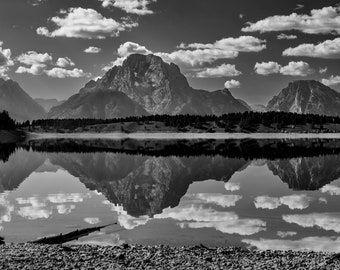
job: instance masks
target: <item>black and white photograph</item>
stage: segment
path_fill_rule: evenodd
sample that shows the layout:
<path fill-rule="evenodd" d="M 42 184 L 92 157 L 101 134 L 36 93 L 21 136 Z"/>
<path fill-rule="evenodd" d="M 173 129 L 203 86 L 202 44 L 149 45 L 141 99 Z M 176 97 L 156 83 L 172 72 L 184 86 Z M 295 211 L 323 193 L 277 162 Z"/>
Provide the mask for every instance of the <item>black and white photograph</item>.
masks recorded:
<path fill-rule="evenodd" d="M 135 269 L 306 269 L 321 270 L 340 269 L 340 0 L 48 0 L 0 0 L 0 269 L 66 269 L 102 270 Z"/>

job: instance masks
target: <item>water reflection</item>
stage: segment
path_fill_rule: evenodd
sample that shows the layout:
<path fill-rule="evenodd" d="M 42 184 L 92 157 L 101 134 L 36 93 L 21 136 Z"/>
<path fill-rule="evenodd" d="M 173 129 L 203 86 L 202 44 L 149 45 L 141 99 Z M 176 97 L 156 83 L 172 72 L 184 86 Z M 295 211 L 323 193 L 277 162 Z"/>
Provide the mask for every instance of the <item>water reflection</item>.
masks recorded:
<path fill-rule="evenodd" d="M 41 141 L 29 142 L 19 146 L 3 147 L 0 164 L 0 233 L 9 241 L 29 241 L 41 236 L 70 231 L 70 228 L 78 228 L 118 221 L 120 227 L 110 228 L 80 240 L 87 243 L 115 244 L 124 241 L 147 244 L 165 243 L 178 244 L 237 245 L 261 248 L 294 249 L 310 248 L 311 243 L 315 243 L 315 249 L 327 250 L 338 243 L 337 235 L 340 231 L 340 216 L 337 197 L 340 193 L 340 154 L 340 144 L 335 140 L 321 141 L 256 141 L 252 140 L 240 141 L 180 142 L 178 147 L 169 142 L 137 142 L 133 141 L 113 142 L 95 141 L 60 141 L 56 146 L 55 141 Z M 191 145 L 196 149 L 191 155 L 182 151 Z M 197 154 L 198 146 L 202 146 L 202 155 Z M 303 157 L 302 148 L 308 154 Z M 275 153 L 280 158 L 274 159 Z"/>

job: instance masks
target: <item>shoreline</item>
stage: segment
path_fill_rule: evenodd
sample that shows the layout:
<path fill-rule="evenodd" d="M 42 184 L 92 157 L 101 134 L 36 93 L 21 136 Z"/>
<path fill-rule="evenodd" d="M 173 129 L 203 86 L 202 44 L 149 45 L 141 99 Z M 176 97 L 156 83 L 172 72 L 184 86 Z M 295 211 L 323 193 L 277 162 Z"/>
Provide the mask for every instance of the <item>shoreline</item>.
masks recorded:
<path fill-rule="evenodd" d="M 214 139 L 218 140 L 231 139 L 340 139 L 340 133 L 184 133 L 162 132 L 151 132 L 147 133 L 143 132 L 129 133 L 114 132 L 110 133 L 27 133 L 30 140 L 51 139 L 82 139 L 86 140 L 95 139 L 101 139 L 122 140 L 127 139 L 144 140 L 146 139 L 161 140 L 198 139 Z"/>
<path fill-rule="evenodd" d="M 340 261 L 337 255 L 333 253 L 328 253 L 308 251 L 264 251 L 244 249 L 235 247 L 213 248 L 209 248 L 202 245 L 191 247 L 145 246 L 124 244 L 120 246 L 58 245 L 16 244 L 0 245 L 0 265 L 6 269 L 75 269 L 186 269 L 301 269 L 339 269 L 340 265 Z"/>

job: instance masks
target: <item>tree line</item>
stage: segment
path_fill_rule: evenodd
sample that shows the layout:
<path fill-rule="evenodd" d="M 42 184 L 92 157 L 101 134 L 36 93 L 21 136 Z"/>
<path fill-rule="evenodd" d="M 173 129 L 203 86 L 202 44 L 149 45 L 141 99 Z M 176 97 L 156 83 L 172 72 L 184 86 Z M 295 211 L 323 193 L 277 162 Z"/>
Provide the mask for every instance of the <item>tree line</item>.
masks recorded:
<path fill-rule="evenodd" d="M 44 128 L 67 129 L 72 130 L 92 125 L 110 124 L 119 123 L 136 122 L 141 125 L 146 124 L 149 122 L 163 122 L 165 126 L 183 128 L 190 126 L 200 129 L 205 129 L 205 125 L 209 122 L 214 122 L 218 127 L 222 128 L 226 131 L 230 130 L 238 126 L 243 129 L 253 129 L 260 125 L 271 127 L 274 123 L 278 129 L 288 126 L 308 125 L 312 128 L 316 125 L 320 128 L 322 128 L 324 124 L 340 124 L 340 117 L 335 116 L 331 116 L 311 114 L 304 114 L 281 112 L 244 112 L 242 113 L 232 113 L 219 116 L 213 115 L 207 115 L 203 116 L 199 115 L 160 115 L 138 116 L 133 116 L 124 118 L 102 119 L 91 119 L 87 118 L 69 119 L 44 119 L 28 121 L 17 125 L 20 127 L 27 127 L 34 128 L 38 126 Z"/>
<path fill-rule="evenodd" d="M 5 111 L 0 112 L 0 130 L 15 130 L 17 126 L 16 122 L 9 116 L 8 112 L 4 110 Z"/>

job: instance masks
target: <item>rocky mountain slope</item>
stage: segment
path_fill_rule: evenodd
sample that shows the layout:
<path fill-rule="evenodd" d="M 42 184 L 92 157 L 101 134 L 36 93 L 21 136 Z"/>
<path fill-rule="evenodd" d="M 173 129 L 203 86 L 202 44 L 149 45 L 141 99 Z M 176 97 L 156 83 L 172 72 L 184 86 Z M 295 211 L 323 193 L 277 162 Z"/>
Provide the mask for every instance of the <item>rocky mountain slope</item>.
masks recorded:
<path fill-rule="evenodd" d="M 21 88 L 17 82 L 10 80 L 5 80 L 0 77 L 0 111 L 4 110 L 8 111 L 10 116 L 16 120 L 19 121 L 31 120 L 45 117 L 45 112 L 43 108 L 36 102 Z"/>
<path fill-rule="evenodd" d="M 227 89 L 211 92 L 200 90 L 196 90 L 190 87 L 186 78 L 180 71 L 179 67 L 172 63 L 170 64 L 165 63 L 160 57 L 153 55 L 143 55 L 135 54 L 128 57 L 121 66 L 115 66 L 110 70 L 100 79 L 96 81 L 91 81 L 75 95 L 61 105 L 53 108 L 49 114 L 50 118 L 60 118 L 93 117 L 97 118 L 102 117 L 121 117 L 130 115 L 151 114 L 198 114 L 202 115 L 209 114 L 214 114 L 219 115 L 232 112 L 243 112 L 249 109 L 235 99 Z M 105 98 L 99 104 L 94 101 L 105 92 Z M 101 109 L 102 113 L 98 113 Z"/>
<path fill-rule="evenodd" d="M 336 116 L 340 116 L 340 93 L 339 93 L 317 81 L 311 80 L 306 80 L 304 81 L 295 81 L 291 83 L 285 88 L 276 96 L 273 97 L 269 102 L 267 106 L 269 111 L 280 111 L 297 113 L 314 114 L 320 114 Z"/>
<path fill-rule="evenodd" d="M 40 106 L 44 108 L 45 112 L 48 113 L 52 107 L 61 105 L 61 104 L 66 101 L 62 100 L 60 101 L 56 99 L 50 99 L 36 98 L 38 99 L 34 99 Z"/>

